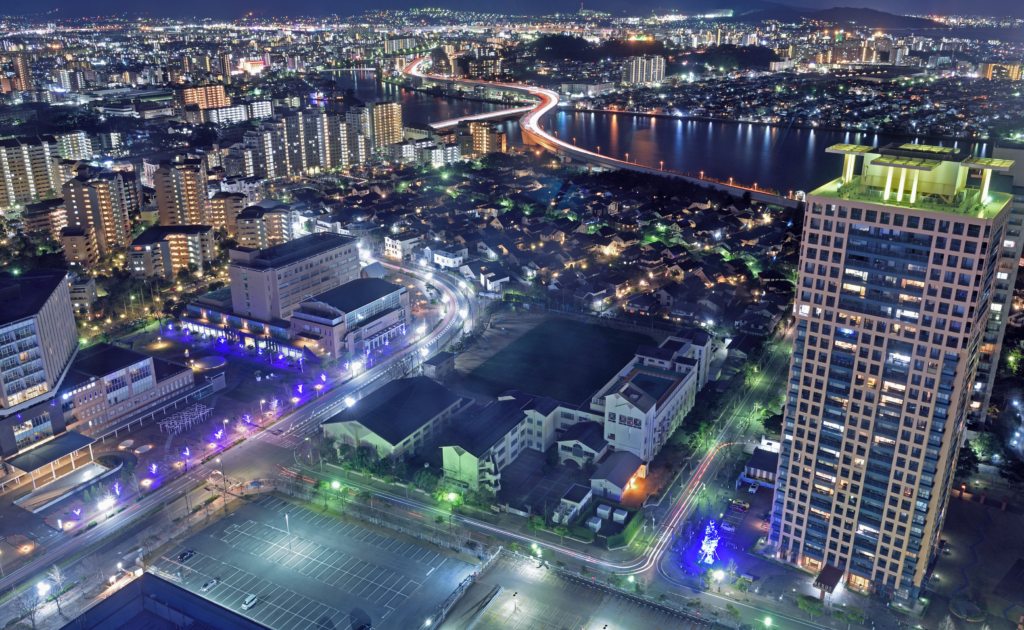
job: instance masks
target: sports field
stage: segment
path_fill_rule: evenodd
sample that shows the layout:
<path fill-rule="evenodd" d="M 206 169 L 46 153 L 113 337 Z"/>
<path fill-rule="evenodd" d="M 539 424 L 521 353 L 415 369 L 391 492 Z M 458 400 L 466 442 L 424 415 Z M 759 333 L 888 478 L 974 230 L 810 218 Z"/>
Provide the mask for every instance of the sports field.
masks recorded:
<path fill-rule="evenodd" d="M 553 317 L 544 321 L 473 370 L 465 379 L 464 386 L 469 392 L 494 397 L 510 389 L 517 389 L 531 394 L 550 397 L 560 401 L 575 404 L 581 403 L 606 382 L 633 357 L 638 346 L 644 344 L 655 345 L 655 341 L 648 335 Z"/>

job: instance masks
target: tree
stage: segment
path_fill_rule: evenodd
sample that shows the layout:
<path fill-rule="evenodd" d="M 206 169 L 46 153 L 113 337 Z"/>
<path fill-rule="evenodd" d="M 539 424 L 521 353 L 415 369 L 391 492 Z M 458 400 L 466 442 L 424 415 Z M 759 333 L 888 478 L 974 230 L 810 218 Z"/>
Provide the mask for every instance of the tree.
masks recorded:
<path fill-rule="evenodd" d="M 564 536 L 568 535 L 569 531 L 569 528 L 563 524 L 555 527 L 553 531 L 557 535 L 559 535 L 561 544 L 564 544 Z"/>
<path fill-rule="evenodd" d="M 14 597 L 13 603 L 19 617 L 23 619 L 28 619 L 32 626 L 32 628 L 36 628 L 36 619 L 42 599 L 37 588 L 29 587 Z M 12 588 L 12 594 L 15 589 Z"/>
<path fill-rule="evenodd" d="M 732 577 L 735 577 L 737 573 L 737 565 L 734 559 L 730 558 L 726 566 L 725 570 L 726 574 Z"/>
<path fill-rule="evenodd" d="M 968 480 L 979 471 L 979 460 L 975 450 L 968 444 L 961 448 L 958 456 L 955 474 L 955 478 L 964 481 Z"/>
<path fill-rule="evenodd" d="M 1012 484 L 1024 484 L 1024 462 L 1018 459 L 1014 456 L 1009 456 L 1001 459 L 999 465 L 999 475 Z"/>
<path fill-rule="evenodd" d="M 706 568 L 700 575 L 700 579 L 704 587 L 709 589 L 714 579 L 714 573 L 711 568 Z"/>
<path fill-rule="evenodd" d="M 798 599 L 798 607 L 805 612 L 812 618 L 819 616 L 823 613 L 823 603 L 816 597 L 805 595 L 800 595 Z"/>
<path fill-rule="evenodd" d="M 608 577 L 608 583 L 616 588 L 620 587 L 622 580 L 623 579 L 614 572 Z"/>
<path fill-rule="evenodd" d="M 956 630 L 956 627 L 950 615 L 947 614 L 938 625 L 938 630 Z"/>
<path fill-rule="evenodd" d="M 545 524 L 544 518 L 540 516 L 533 516 L 528 520 L 527 525 L 529 530 L 535 533 L 540 530 L 544 528 Z"/>
<path fill-rule="evenodd" d="M 853 624 L 862 624 L 864 620 L 864 612 L 862 608 L 854 606 L 848 606 L 846 609 L 847 622 Z"/>
<path fill-rule="evenodd" d="M 1003 440 L 998 434 L 990 432 L 982 432 L 974 439 L 969 442 L 971 447 L 976 453 L 981 461 L 989 461 L 993 456 L 1002 452 L 1003 448 Z"/>
<path fill-rule="evenodd" d="M 763 418 L 762 422 L 766 432 L 775 435 L 781 435 L 784 417 L 782 414 L 773 414 Z"/>
<path fill-rule="evenodd" d="M 63 617 L 63 612 L 61 606 L 61 598 L 63 594 L 64 587 L 67 582 L 69 577 L 65 570 L 60 567 L 55 563 L 49 572 L 47 572 L 47 578 L 52 585 L 54 590 L 54 600 L 58 609 L 58 613 Z"/>
<path fill-rule="evenodd" d="M 95 553 L 84 557 L 81 561 L 80 567 L 83 573 L 83 577 L 88 578 L 101 575 L 103 564 L 99 557 Z"/>
<path fill-rule="evenodd" d="M 738 621 L 741 615 L 741 613 L 739 609 L 730 603 L 726 603 L 726 613 L 729 618 L 735 621 Z"/>

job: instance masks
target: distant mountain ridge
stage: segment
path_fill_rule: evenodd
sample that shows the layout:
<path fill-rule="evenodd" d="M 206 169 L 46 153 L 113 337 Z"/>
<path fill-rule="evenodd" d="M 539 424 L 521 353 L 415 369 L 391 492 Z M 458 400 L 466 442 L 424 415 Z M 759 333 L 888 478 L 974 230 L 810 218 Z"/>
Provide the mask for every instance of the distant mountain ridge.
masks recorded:
<path fill-rule="evenodd" d="M 928 19 L 897 15 L 867 8 L 837 7 L 821 10 L 799 7 L 776 5 L 776 6 L 747 12 L 742 14 L 734 14 L 734 19 L 749 22 L 767 20 L 777 20 L 781 22 L 799 22 L 802 18 L 872 28 L 895 29 L 920 29 L 944 27 L 941 23 Z"/>

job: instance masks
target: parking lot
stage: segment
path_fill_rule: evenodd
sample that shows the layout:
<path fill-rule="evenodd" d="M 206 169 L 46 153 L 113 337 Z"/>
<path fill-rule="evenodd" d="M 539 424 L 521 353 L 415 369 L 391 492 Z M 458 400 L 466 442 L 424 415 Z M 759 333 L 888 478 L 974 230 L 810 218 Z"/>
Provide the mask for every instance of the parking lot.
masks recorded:
<path fill-rule="evenodd" d="M 474 570 L 473 566 L 410 542 L 378 534 L 366 528 L 308 510 L 269 495 L 241 508 L 156 561 L 153 569 L 188 589 L 275 630 L 299 630 L 307 628 L 341 630 L 371 625 L 375 628 L 400 628 L 413 627 L 454 590 L 457 584 Z M 246 612 L 240 606 L 250 594 L 258 596 L 259 602 Z M 179 555 L 186 550 L 195 550 L 195 556 L 179 562 Z M 202 585 L 215 578 L 220 582 L 202 593 Z"/>
<path fill-rule="evenodd" d="M 613 628 L 623 630 L 695 630 L 709 624 L 697 622 L 667 608 L 617 593 L 584 577 L 574 578 L 539 565 L 534 561 L 503 554 L 480 578 L 481 583 L 504 586 L 504 591 L 482 617 L 476 627 L 485 630 L 540 630 L 548 628 Z"/>

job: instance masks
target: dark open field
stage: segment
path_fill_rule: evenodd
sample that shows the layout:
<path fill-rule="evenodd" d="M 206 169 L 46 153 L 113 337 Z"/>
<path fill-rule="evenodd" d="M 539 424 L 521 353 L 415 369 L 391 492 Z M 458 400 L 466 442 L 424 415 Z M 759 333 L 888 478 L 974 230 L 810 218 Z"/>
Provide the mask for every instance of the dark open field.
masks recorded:
<path fill-rule="evenodd" d="M 633 357 L 638 345 L 655 343 L 652 338 L 644 334 L 558 318 L 546 320 L 503 349 L 478 367 L 465 378 L 464 386 L 468 391 L 493 397 L 508 389 L 518 389 L 531 394 L 550 397 L 560 401 L 577 404 L 582 402 L 606 382 Z"/>

